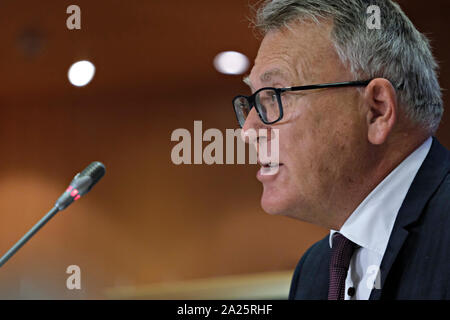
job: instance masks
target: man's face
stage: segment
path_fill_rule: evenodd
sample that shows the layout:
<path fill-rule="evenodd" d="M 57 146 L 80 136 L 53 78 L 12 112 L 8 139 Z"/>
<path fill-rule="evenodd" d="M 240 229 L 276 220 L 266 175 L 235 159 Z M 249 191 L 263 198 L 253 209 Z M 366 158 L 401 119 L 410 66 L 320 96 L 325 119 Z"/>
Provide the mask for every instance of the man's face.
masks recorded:
<path fill-rule="evenodd" d="M 263 175 L 259 172 L 257 176 L 264 188 L 261 204 L 265 211 L 272 214 L 281 214 L 325 226 L 337 199 L 344 197 L 353 182 L 358 179 L 358 173 L 362 170 L 360 156 L 364 151 L 367 140 L 367 130 L 361 106 L 361 98 L 357 88 L 334 88 L 284 93 L 283 100 L 284 117 L 278 122 L 269 126 L 263 124 L 253 107 L 243 128 L 244 132 L 249 129 L 279 129 L 279 171 L 274 175 Z M 330 39 L 331 24 L 319 26 L 312 23 L 297 23 L 290 26 L 290 30 L 285 29 L 269 32 L 263 40 L 249 78 L 253 92 L 263 87 L 285 87 L 356 80 L 339 59 Z M 260 139 L 258 143 L 264 143 L 264 139 Z"/>

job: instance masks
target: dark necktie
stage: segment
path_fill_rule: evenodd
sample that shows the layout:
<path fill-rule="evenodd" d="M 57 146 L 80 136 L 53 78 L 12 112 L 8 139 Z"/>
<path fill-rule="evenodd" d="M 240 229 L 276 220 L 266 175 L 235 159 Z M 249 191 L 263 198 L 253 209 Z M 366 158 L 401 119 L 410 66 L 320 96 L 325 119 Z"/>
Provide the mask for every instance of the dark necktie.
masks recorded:
<path fill-rule="evenodd" d="M 333 240 L 329 270 L 330 274 L 329 283 L 328 300 L 344 300 L 345 290 L 345 282 L 350 262 L 353 252 L 355 248 L 355 244 L 349 240 L 339 233 L 335 233 L 333 236 Z"/>

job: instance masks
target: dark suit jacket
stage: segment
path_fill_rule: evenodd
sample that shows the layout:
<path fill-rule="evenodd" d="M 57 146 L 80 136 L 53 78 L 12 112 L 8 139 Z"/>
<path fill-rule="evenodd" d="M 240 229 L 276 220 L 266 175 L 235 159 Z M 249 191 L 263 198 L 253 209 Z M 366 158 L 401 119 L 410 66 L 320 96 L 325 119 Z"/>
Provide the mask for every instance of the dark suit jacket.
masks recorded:
<path fill-rule="evenodd" d="M 439 143 L 434 137 L 431 149 L 419 170 L 409 190 L 399 211 L 384 255 L 380 266 L 381 280 L 381 289 L 373 289 L 370 296 L 370 300 L 387 299 L 450 299 L 450 152 Z M 330 249 L 328 235 L 326 237 L 309 248 L 298 263 L 293 276 L 289 295 L 289 299 L 327 299 L 328 291 Z"/>

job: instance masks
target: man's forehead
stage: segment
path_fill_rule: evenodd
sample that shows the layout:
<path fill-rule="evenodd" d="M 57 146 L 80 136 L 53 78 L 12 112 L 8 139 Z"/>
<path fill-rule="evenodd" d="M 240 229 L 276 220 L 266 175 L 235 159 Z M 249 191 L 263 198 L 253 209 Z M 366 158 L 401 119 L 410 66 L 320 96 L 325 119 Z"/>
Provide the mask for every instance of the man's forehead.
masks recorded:
<path fill-rule="evenodd" d="M 256 83 L 251 82 L 269 83 L 275 79 L 299 82 L 291 85 L 299 85 L 305 81 L 313 80 L 313 74 L 318 72 L 317 67 L 327 62 L 329 57 L 335 55 L 336 53 L 330 37 L 331 24 L 319 26 L 314 23 L 294 23 L 288 28 L 268 32 L 262 42 L 252 70 L 250 76 L 245 78 L 244 82 L 254 89 Z"/>

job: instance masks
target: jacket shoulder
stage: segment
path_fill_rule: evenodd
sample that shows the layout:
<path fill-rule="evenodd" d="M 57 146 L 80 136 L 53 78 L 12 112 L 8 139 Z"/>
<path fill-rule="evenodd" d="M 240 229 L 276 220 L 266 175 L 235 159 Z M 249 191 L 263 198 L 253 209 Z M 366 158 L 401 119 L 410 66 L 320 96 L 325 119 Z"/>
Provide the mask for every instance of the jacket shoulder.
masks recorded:
<path fill-rule="evenodd" d="M 327 299 L 328 291 L 328 269 L 330 249 L 329 244 L 329 234 L 326 237 L 312 245 L 303 255 L 299 261 L 295 269 L 291 284 L 289 295 L 290 300 L 297 299 L 295 300 L 311 299 L 315 300 L 320 299 Z"/>

